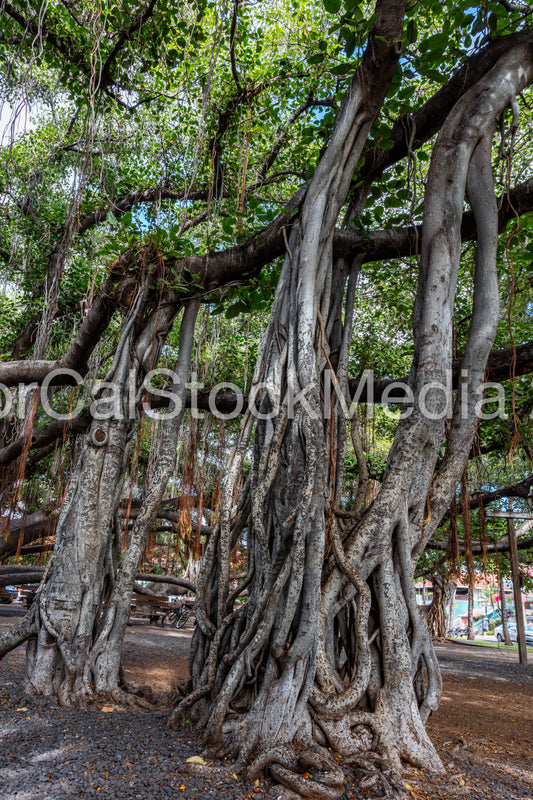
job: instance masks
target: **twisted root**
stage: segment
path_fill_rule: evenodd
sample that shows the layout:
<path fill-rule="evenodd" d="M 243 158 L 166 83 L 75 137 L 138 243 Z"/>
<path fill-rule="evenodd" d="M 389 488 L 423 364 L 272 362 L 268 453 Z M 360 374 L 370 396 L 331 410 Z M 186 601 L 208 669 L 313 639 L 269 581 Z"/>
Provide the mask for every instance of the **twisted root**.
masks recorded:
<path fill-rule="evenodd" d="M 342 770 L 333 770 L 315 775 L 311 778 L 305 778 L 304 774 L 298 774 L 278 764 L 271 764 L 269 770 L 272 777 L 281 784 L 299 796 L 311 800 L 338 800 L 343 796 L 345 776 Z"/>
<path fill-rule="evenodd" d="M 297 757 L 292 748 L 287 745 L 273 748 L 262 754 L 252 763 L 247 772 L 247 779 L 251 781 L 256 779 L 262 771 L 268 770 L 273 779 L 283 787 L 284 792 L 279 796 L 285 800 L 304 797 L 313 800 L 338 800 L 344 792 L 345 775 L 343 771 L 336 766 L 325 749 L 318 747 L 314 749 L 303 748 Z"/>
<path fill-rule="evenodd" d="M 110 692 L 109 696 L 116 704 L 125 706 L 134 709 L 155 710 L 158 704 L 152 699 L 147 699 L 143 694 L 142 689 L 135 689 L 132 687 L 128 686 L 121 688 L 117 688 Z"/>
<path fill-rule="evenodd" d="M 372 791 L 374 796 L 394 800 L 408 800 L 409 796 L 405 788 L 401 775 L 387 761 L 374 753 L 368 753 L 364 755 L 353 755 L 344 760 L 345 765 L 354 767 L 358 787 L 364 791 Z"/>

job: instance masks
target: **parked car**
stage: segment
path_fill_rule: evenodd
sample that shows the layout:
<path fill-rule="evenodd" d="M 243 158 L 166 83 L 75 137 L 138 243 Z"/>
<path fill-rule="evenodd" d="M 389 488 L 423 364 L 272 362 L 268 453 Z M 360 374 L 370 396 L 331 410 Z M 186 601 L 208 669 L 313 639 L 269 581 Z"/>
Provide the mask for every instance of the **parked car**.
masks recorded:
<path fill-rule="evenodd" d="M 526 644 L 533 645 L 533 616 L 527 615 L 525 621 L 525 634 Z M 512 643 L 516 643 L 518 639 L 516 619 L 514 618 L 508 620 L 509 635 Z M 498 642 L 504 642 L 503 627 L 504 626 L 500 625 L 495 628 L 494 633 Z"/>

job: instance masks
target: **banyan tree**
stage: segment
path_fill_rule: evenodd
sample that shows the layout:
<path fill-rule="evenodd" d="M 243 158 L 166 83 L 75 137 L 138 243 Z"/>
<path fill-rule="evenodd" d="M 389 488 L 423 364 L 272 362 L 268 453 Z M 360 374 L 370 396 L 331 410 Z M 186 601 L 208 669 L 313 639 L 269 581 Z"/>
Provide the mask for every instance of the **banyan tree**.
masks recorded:
<path fill-rule="evenodd" d="M 519 230 L 533 197 L 527 140 L 527 97 L 533 77 L 533 43 L 528 7 L 494 3 L 490 16 L 464 2 L 418 10 L 403 2 L 297 4 L 193 3 L 177 10 L 153 0 L 103 13 L 83 4 L 2 3 L 5 95 L 12 113 L 22 84 L 31 104 L 62 87 L 53 105 L 56 130 L 38 140 L 41 151 L 32 159 L 24 148 L 33 130 L 13 131 L 12 154 L 3 153 L 5 226 L 0 241 L 6 276 L 5 303 L 19 291 L 28 308 L 11 315 L 11 355 L 0 362 L 4 401 L 0 458 L 7 556 L 31 540 L 32 522 L 24 533 L 24 488 L 60 442 L 68 457 L 63 494 L 54 498 L 54 548 L 28 616 L 0 639 L 0 655 L 27 642 L 27 688 L 71 704 L 106 695 L 127 702 L 133 690 L 123 682 L 120 657 L 133 584 L 172 479 L 185 407 L 242 419 L 233 441 L 218 454 L 219 504 L 207 527 L 197 514 L 197 556 L 202 549 L 188 679 L 168 723 L 173 728 L 190 721 L 205 732 L 206 752 L 253 779 L 266 770 L 287 797 L 337 798 L 343 794 L 345 777 L 335 754 L 358 771 L 363 786 L 402 797 L 401 763 L 439 771 L 443 767 L 424 725 L 440 703 L 441 677 L 426 620 L 416 603 L 414 578 L 418 560 L 452 510 L 479 437 L 484 381 L 515 379 L 532 368 L 531 345 L 523 339 L 493 350 L 501 325 L 501 281 L 518 292 L 512 265 L 528 235 L 516 244 L 505 230 Z M 256 313 L 265 321 L 245 399 L 229 391 L 199 391 L 189 383 L 192 359 L 209 358 L 198 322 L 201 307 L 235 316 Z M 389 292 L 411 305 L 410 369 L 377 382 L 353 354 L 363 312 L 360 298 L 373 279 L 366 265 L 385 264 Z M 390 403 L 401 409 L 382 473 L 371 475 L 357 403 Z M 70 408 L 73 383 L 98 380 L 90 404 L 45 423 L 40 385 Z M 134 444 L 154 406 L 161 412 L 158 434 L 151 439 L 150 469 L 141 479 L 132 467 Z M 135 517 L 124 540 L 124 486 L 139 480 Z M 354 458 L 357 487 L 348 503 L 344 473 L 348 451 Z M 521 417 L 513 385 L 510 437 L 516 451 Z M 6 408 L 29 385 L 26 420 Z M 224 363 L 214 361 L 208 374 L 228 381 Z M 73 283 L 79 263 L 88 268 L 77 293 Z M 237 546 L 243 558 L 237 581 L 231 563 Z M 162 363 L 166 385 L 149 381 Z M 386 202 L 397 187 L 400 204 Z"/>

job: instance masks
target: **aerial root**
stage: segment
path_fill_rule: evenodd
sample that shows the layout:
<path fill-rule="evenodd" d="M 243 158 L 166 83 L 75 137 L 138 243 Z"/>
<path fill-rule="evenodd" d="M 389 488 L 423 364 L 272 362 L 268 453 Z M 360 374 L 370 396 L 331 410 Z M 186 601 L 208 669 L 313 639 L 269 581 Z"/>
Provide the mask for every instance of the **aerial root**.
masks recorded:
<path fill-rule="evenodd" d="M 23 644 L 32 636 L 37 634 L 36 616 L 37 612 L 37 608 L 33 607 L 22 619 L 0 636 L 0 659 L 17 647 Z"/>
<path fill-rule="evenodd" d="M 166 725 L 166 729 L 175 730 L 179 729 L 185 718 L 187 710 L 193 706 L 197 702 L 208 694 L 210 693 L 213 683 L 212 681 L 199 688 L 180 700 L 178 705 L 171 714 Z"/>
<path fill-rule="evenodd" d="M 177 683 L 172 691 L 171 695 L 171 699 L 174 705 L 178 705 L 183 699 L 185 697 L 191 694 L 193 690 L 192 680 L 188 678 L 188 680 Z"/>

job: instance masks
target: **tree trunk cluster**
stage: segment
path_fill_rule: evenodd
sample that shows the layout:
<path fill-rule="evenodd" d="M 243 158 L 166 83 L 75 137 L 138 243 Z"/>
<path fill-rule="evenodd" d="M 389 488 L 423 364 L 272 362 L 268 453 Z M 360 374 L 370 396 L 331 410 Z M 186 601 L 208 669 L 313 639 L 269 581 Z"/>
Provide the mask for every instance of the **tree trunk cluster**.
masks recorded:
<path fill-rule="evenodd" d="M 224 473 L 219 521 L 210 532 L 202 562 L 190 561 L 187 576 L 197 582 L 196 625 L 190 654 L 190 678 L 168 723 L 175 728 L 189 719 L 205 731 L 205 744 L 211 756 L 228 758 L 252 780 L 264 771 L 282 786 L 286 797 L 341 798 L 346 777 L 332 757 L 332 750 L 358 771 L 361 788 L 390 796 L 405 796 L 400 774 L 402 761 L 433 771 L 443 767 L 424 726 L 441 699 L 441 678 L 427 621 L 416 603 L 414 567 L 450 505 L 465 469 L 478 421 L 477 403 L 498 321 L 497 239 L 499 222 L 491 163 L 492 140 L 501 116 L 533 78 L 533 57 L 528 43 L 506 51 L 451 107 L 433 149 L 425 193 L 418 284 L 413 317 L 414 356 L 408 382 L 414 399 L 400 421 L 378 493 L 368 505 L 365 495 L 368 477 L 357 417 L 351 409 L 350 433 L 359 468 L 358 490 L 351 510 L 343 508 L 343 470 L 347 433 L 345 408 L 351 403 L 348 371 L 360 259 L 334 258 L 334 227 L 346 200 L 354 172 L 400 59 L 405 2 L 378 1 L 368 47 L 342 101 L 331 138 L 304 193 L 297 220 L 292 224 L 270 319 L 259 350 L 252 387 L 259 415 L 247 410 Z M 120 655 L 134 579 L 175 462 L 200 298 L 163 303 L 151 287 L 157 265 L 147 261 L 126 302 L 120 341 L 98 402 L 99 418 L 93 419 L 57 521 L 54 552 L 28 616 L 0 639 L 0 656 L 27 640 L 27 685 L 32 693 L 57 696 L 64 705 L 107 695 L 123 703 L 132 698 L 121 678 Z M 183 307 L 174 389 L 181 402 L 181 413 L 163 420 L 155 466 L 124 550 L 120 504 L 135 422 L 127 412 L 131 403 L 139 414 L 145 374 L 157 364 L 165 338 Z M 446 377 L 452 366 L 453 321 L 466 197 L 477 229 L 472 315 L 455 398 Z M 437 637 L 446 635 L 446 611 L 453 582 L 435 586 L 431 624 Z M 231 553 L 239 543 L 246 552 L 246 575 L 235 589 L 231 579 Z M 105 416 L 111 402 L 120 404 L 124 417 Z M 353 208 L 363 209 L 366 191 L 360 190 Z M 251 450 L 251 469 L 243 484 L 244 463 Z"/>

